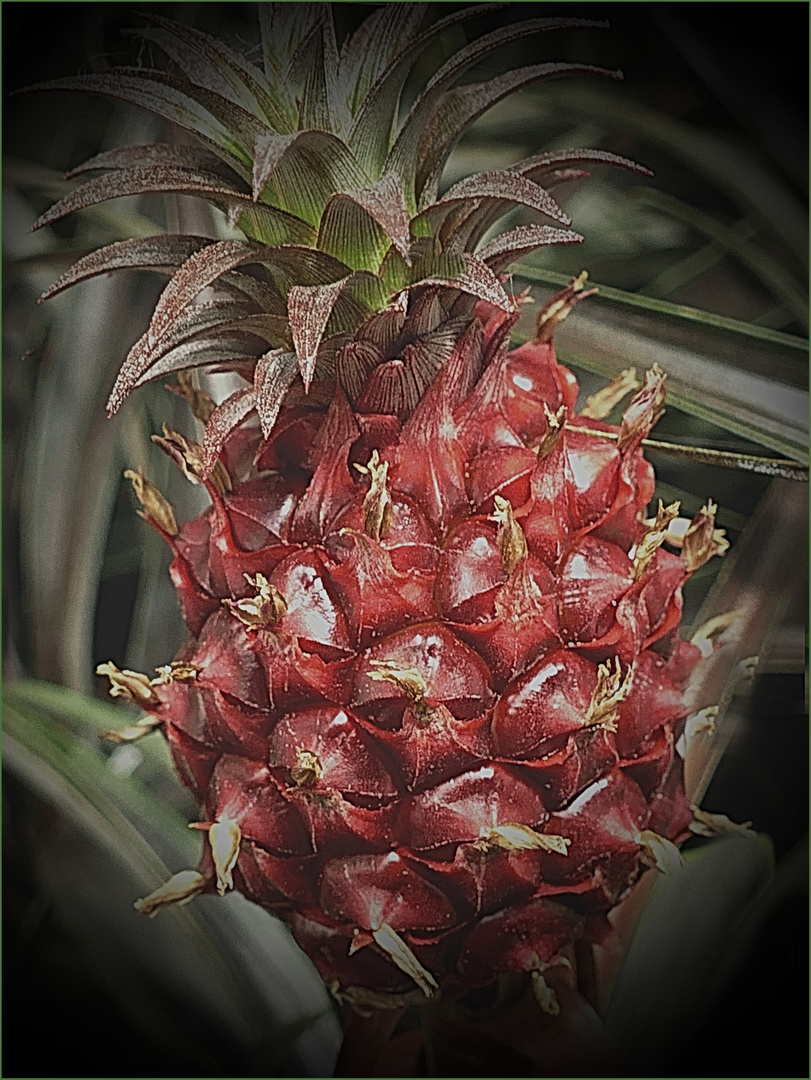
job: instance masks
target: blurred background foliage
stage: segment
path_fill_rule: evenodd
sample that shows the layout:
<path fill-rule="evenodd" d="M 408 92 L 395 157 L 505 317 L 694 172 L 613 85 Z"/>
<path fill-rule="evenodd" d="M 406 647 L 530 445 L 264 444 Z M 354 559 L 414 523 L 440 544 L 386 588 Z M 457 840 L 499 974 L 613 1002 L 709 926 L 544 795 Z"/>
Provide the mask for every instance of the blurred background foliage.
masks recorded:
<path fill-rule="evenodd" d="M 105 659 L 145 672 L 170 659 L 184 636 L 160 539 L 138 519 L 123 469 L 142 465 L 184 520 L 201 510 L 200 489 L 187 485 L 149 440 L 163 423 L 192 432 L 186 407 L 157 384 L 142 390 L 109 422 L 103 409 L 116 369 L 143 328 L 163 282 L 150 275 L 118 274 L 90 281 L 40 306 L 36 298 L 73 260 L 104 243 L 166 230 L 217 236 L 224 223 L 200 202 L 175 196 L 116 199 L 31 235 L 32 220 L 71 186 L 62 174 L 104 148 L 172 138 L 170 127 L 134 107 L 76 94 L 8 98 L 9 92 L 43 79 L 154 59 L 148 46 L 120 32 L 144 23 L 128 4 L 100 3 L 3 3 L 4 154 L 3 185 L 3 398 L 4 928 L 8 979 L 4 1075 L 320 1076 L 330 1074 L 339 1039 L 338 1019 L 320 982 L 281 926 L 237 897 L 205 898 L 150 923 L 135 919 L 130 903 L 177 869 L 195 865 L 197 837 L 185 828 L 195 814 L 159 739 L 117 749 L 100 743 L 98 731 L 124 724 L 93 669 Z M 696 446 L 807 460 L 807 78 L 808 6 L 802 3 L 698 4 L 566 4 L 566 14 L 609 20 L 612 29 L 567 31 L 529 40 L 474 73 L 480 80 L 519 63 L 566 60 L 624 69 L 625 83 L 570 79 L 531 86 L 488 112 L 465 137 L 445 174 L 448 184 L 471 169 L 503 167 L 539 149 L 589 145 L 629 156 L 655 171 L 652 180 L 607 169 L 555 191 L 586 241 L 580 248 L 547 249 L 515 268 L 514 291 L 531 286 L 535 307 L 583 267 L 602 291 L 580 306 L 558 334 L 559 356 L 575 368 L 586 396 L 623 367 L 659 364 L 669 373 L 670 404 L 655 437 Z M 697 842 L 684 883 L 658 883 L 608 1009 L 609 1027 L 638 1075 L 800 1075 L 807 1070 L 807 958 L 806 492 L 802 484 L 651 452 L 663 499 L 679 498 L 690 515 L 712 496 L 734 550 L 696 573 L 686 593 L 686 634 L 706 617 L 734 607 L 747 611 L 733 659 L 760 654 L 757 680 L 718 675 L 725 715 L 711 744 L 701 746 L 690 768 L 706 809 L 753 823 L 769 840 Z M 140 4 L 221 35 L 255 59 L 257 33 L 251 4 Z M 522 4 L 481 21 L 557 13 L 555 5 Z M 348 31 L 362 18 L 363 4 L 340 4 L 339 27 Z M 650 941 L 704 943 L 667 956 Z M 758 1025 L 738 1033 L 756 998 Z M 420 65 L 428 75 L 442 57 L 429 51 Z"/>

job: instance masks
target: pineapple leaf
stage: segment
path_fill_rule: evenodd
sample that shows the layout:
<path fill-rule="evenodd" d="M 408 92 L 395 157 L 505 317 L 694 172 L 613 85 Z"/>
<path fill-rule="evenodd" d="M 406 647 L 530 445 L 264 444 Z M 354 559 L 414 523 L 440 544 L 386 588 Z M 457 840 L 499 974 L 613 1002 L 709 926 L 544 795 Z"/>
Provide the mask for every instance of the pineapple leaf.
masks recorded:
<path fill-rule="evenodd" d="M 173 276 L 157 303 L 148 329 L 132 348 L 119 373 L 108 403 L 108 413 L 114 413 L 139 379 L 157 357 L 165 336 L 182 315 L 187 305 L 208 285 L 222 274 L 247 262 L 256 262 L 265 250 L 258 245 L 234 241 L 212 242 L 190 257 Z"/>
<path fill-rule="evenodd" d="M 247 150 L 265 129 L 254 117 L 229 100 L 182 79 L 155 70 L 123 67 L 96 74 L 60 78 L 26 88 L 25 93 L 55 90 L 73 90 L 100 94 L 143 107 L 203 139 L 230 165 L 237 170 L 249 168 L 251 163 Z"/>
<path fill-rule="evenodd" d="M 322 5 L 319 11 L 317 24 L 306 40 L 307 74 L 303 87 L 299 112 L 299 127 L 332 131 L 342 135 L 348 126 L 350 117 L 347 105 L 340 100 L 337 83 L 338 56 L 332 13 L 327 5 Z M 290 67 L 302 64 L 303 58 L 298 53 Z"/>
<path fill-rule="evenodd" d="M 534 180 L 540 180 L 551 171 L 556 171 L 562 166 L 578 166 L 609 165 L 621 168 L 641 175 L 652 176 L 651 170 L 629 159 L 605 150 L 583 149 L 578 148 L 555 150 L 534 155 L 509 167 L 511 171 Z"/>
<path fill-rule="evenodd" d="M 403 178 L 404 187 L 409 204 L 416 204 L 415 181 L 419 147 L 426 124 L 445 88 L 460 75 L 495 50 L 530 34 L 561 29 L 570 29 L 584 27 L 604 28 L 608 23 L 582 19 L 544 18 L 528 20 L 500 27 L 482 36 L 456 52 L 433 76 L 412 106 L 397 136 L 388 157 L 386 167 L 398 171 Z"/>
<path fill-rule="evenodd" d="M 296 216 L 274 207 L 253 204 L 249 194 L 223 185 L 221 178 L 214 174 L 169 166 L 159 167 L 135 165 L 92 180 L 80 186 L 48 209 L 32 226 L 32 230 L 39 229 L 76 211 L 117 197 L 152 192 L 170 192 L 203 197 L 229 212 L 234 207 L 243 208 L 267 242 L 306 242 L 314 239 L 314 230 L 309 224 Z"/>
<path fill-rule="evenodd" d="M 378 269 L 388 247 L 392 242 L 408 265 L 410 261 L 410 220 L 399 179 L 396 174 L 388 173 L 374 184 L 362 189 L 337 193 L 328 201 L 321 223 L 318 239 L 318 247 L 332 254 L 354 269 Z"/>
<path fill-rule="evenodd" d="M 355 33 L 347 37 L 342 45 L 339 60 L 339 79 L 342 86 L 348 89 L 348 104 L 353 117 L 372 86 L 404 45 L 415 37 L 428 9 L 428 3 L 410 3 L 380 7 L 367 17 Z"/>
<path fill-rule="evenodd" d="M 362 175 L 351 153 L 343 142 L 329 132 L 310 129 L 286 135 L 265 134 L 257 141 L 254 151 L 252 185 L 254 201 L 260 199 L 269 183 L 270 187 L 265 199 L 317 226 L 325 204 L 332 193 L 342 186 L 362 183 Z"/>
<path fill-rule="evenodd" d="M 514 301 L 505 291 L 492 269 L 478 256 L 469 253 L 455 254 L 444 253 L 434 258 L 421 260 L 415 267 L 415 275 L 410 287 L 435 284 L 456 288 L 482 299 L 505 311 L 512 313 L 515 309 Z"/>
<path fill-rule="evenodd" d="M 289 129 L 289 120 L 274 99 L 271 90 L 261 72 L 222 42 L 197 29 L 175 22 L 151 12 L 147 15 L 152 25 L 129 33 L 154 42 L 175 62 L 191 81 L 229 100 L 249 113 L 264 116 L 269 125 L 276 131 L 283 132 Z"/>
<path fill-rule="evenodd" d="M 420 209 L 436 200 L 440 180 L 445 164 L 461 136 L 474 121 L 491 107 L 516 90 L 534 81 L 573 75 L 592 74 L 614 79 L 621 79 L 621 73 L 592 66 L 560 63 L 546 63 L 524 67 L 498 76 L 485 83 L 466 85 L 446 91 L 439 99 L 422 132 L 417 155 L 419 164 L 415 180 Z"/>
<path fill-rule="evenodd" d="M 373 274 L 363 271 L 358 271 L 336 281 L 320 285 L 306 286 L 297 285 L 290 289 L 288 296 L 288 316 L 294 344 L 305 387 L 309 387 L 315 368 L 318 350 L 322 337 L 342 294 L 350 290 L 361 304 L 352 303 L 353 296 L 346 297 L 350 301 L 344 313 L 349 316 L 341 321 L 340 329 L 348 328 L 354 325 L 372 310 L 381 307 L 385 301 L 385 292 L 382 282 Z"/>
<path fill-rule="evenodd" d="M 46 300 L 77 283 L 117 269 L 145 269 L 171 273 L 195 253 L 212 241 L 206 238 L 184 234 L 160 234 L 155 236 L 121 241 L 99 248 L 80 259 L 56 280 L 40 297 L 40 301 Z"/>
<path fill-rule="evenodd" d="M 203 147 L 165 143 L 126 146 L 101 152 L 65 173 L 65 179 L 71 179 L 90 171 L 104 169 L 121 169 L 136 165 L 145 166 L 169 166 L 218 174 L 230 182 L 234 183 L 234 173 L 218 156 Z M 239 174 L 241 178 L 243 170 Z"/>
<path fill-rule="evenodd" d="M 459 23 L 503 7 L 502 3 L 485 3 L 457 11 L 436 22 L 421 34 L 399 46 L 396 55 L 370 88 L 356 114 L 348 138 L 348 142 L 362 166 L 371 175 L 379 175 L 386 170 L 384 164 L 390 148 L 391 133 L 403 84 L 410 68 L 417 56 L 442 33 Z"/>
<path fill-rule="evenodd" d="M 543 185 L 546 190 L 566 180 L 577 179 L 590 175 L 582 170 L 570 166 L 593 165 L 611 165 L 644 175 L 652 175 L 648 169 L 628 159 L 607 151 L 595 150 L 567 149 L 532 156 L 511 166 L 509 171 Z M 508 202 L 491 201 L 483 207 L 473 206 L 464 221 L 459 221 L 456 227 L 458 244 L 471 248 L 478 244 L 488 231 L 511 206 Z"/>
<path fill-rule="evenodd" d="M 540 212 L 564 225 L 571 225 L 571 220 L 541 186 L 510 170 L 477 173 L 465 178 L 450 188 L 440 200 L 425 208 L 421 213 L 433 219 L 440 218 L 457 203 L 478 201 L 492 204 L 492 200 L 497 200 L 500 212 L 507 212 L 502 206 L 515 205 L 525 206 Z"/>
<path fill-rule="evenodd" d="M 262 355 L 257 363 L 254 376 L 254 388 L 256 395 L 256 405 L 263 434 L 267 439 L 272 430 L 285 395 L 299 369 L 298 357 L 295 353 L 284 349 L 274 349 Z"/>
<path fill-rule="evenodd" d="M 224 341 L 217 337 L 201 337 L 188 340 L 166 351 L 162 350 L 146 371 L 137 379 L 134 388 L 140 387 L 158 379 L 197 367 L 205 367 L 211 370 L 237 370 L 241 364 L 248 370 L 256 362 L 256 348 L 245 345 L 240 346 L 232 341 Z"/>
<path fill-rule="evenodd" d="M 279 87 L 282 93 L 300 87 L 284 83 L 282 77 L 293 55 L 318 18 L 319 3 L 264 3 L 259 6 L 259 17 L 266 77 L 275 87 Z M 291 94 L 288 101 L 296 114 Z"/>
<path fill-rule="evenodd" d="M 581 235 L 571 230 L 562 230 L 550 226 L 530 224 L 517 227 L 499 235 L 477 252 L 478 257 L 494 270 L 499 271 L 516 259 L 521 258 L 542 246 L 566 243 L 579 243 L 584 240 Z"/>
<path fill-rule="evenodd" d="M 256 406 L 257 400 L 256 390 L 252 387 L 238 390 L 223 401 L 212 413 L 206 425 L 202 450 L 202 469 L 204 478 L 208 477 L 216 464 L 223 447 L 229 435 Z"/>

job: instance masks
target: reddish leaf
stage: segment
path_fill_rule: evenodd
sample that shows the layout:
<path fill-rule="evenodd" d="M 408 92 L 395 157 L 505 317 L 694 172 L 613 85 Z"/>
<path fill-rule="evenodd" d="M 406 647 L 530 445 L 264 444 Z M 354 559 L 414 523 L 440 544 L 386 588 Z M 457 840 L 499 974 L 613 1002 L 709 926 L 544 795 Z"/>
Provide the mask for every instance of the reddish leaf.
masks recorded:
<path fill-rule="evenodd" d="M 254 388 L 257 396 L 256 405 L 264 437 L 268 438 L 274 425 L 284 397 L 298 369 L 298 359 L 296 354 L 282 349 L 274 349 L 264 354 L 258 360 L 254 375 Z"/>
<path fill-rule="evenodd" d="M 496 237 L 477 253 L 478 258 L 495 270 L 500 270 L 514 260 L 521 258 L 542 246 L 566 243 L 578 243 L 583 241 L 583 236 L 571 230 L 563 230 L 548 226 L 531 224 L 516 227 Z"/>
<path fill-rule="evenodd" d="M 167 234 L 121 241 L 99 248 L 79 260 L 44 292 L 39 299 L 46 300 L 76 283 L 113 270 L 134 268 L 168 272 L 175 270 L 195 253 L 212 241 L 206 238 L 181 234 Z"/>
<path fill-rule="evenodd" d="M 206 425 L 203 447 L 203 474 L 205 478 L 210 474 L 229 435 L 256 405 L 256 391 L 253 387 L 239 390 L 223 401 L 213 412 Z"/>

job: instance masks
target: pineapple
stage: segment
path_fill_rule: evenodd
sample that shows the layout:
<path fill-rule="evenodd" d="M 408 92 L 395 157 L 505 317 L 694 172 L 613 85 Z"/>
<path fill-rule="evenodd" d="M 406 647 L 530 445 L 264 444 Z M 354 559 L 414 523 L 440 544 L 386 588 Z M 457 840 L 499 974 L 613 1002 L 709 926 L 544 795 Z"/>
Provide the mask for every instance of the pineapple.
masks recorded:
<path fill-rule="evenodd" d="M 41 216 L 40 227 L 107 198 L 150 190 L 205 197 L 221 212 L 224 239 L 168 234 L 112 244 L 80 260 L 45 296 L 112 269 L 140 267 L 171 274 L 146 332 L 130 351 L 110 396 L 111 414 L 139 384 L 169 376 L 204 428 L 202 436 L 165 429 L 154 440 L 212 500 L 208 510 L 183 526 L 141 469 L 127 471 L 146 518 L 173 549 L 171 573 L 190 636 L 178 656 L 152 677 L 104 664 L 114 694 L 138 703 L 144 719 L 109 737 L 127 742 L 160 730 L 201 809 L 202 859 L 136 905 L 146 916 L 202 893 L 237 889 L 285 922 L 337 997 L 367 1011 L 459 997 L 506 974 L 528 979 L 540 1010 L 554 1016 L 561 1008 L 545 971 L 574 962 L 574 948 L 606 939 L 609 913 L 647 869 L 677 870 L 680 844 L 695 824 L 676 747 L 694 703 L 687 684 L 701 651 L 678 637 L 682 584 L 726 544 L 710 503 L 689 523 L 674 504 L 649 511 L 655 480 L 640 447 L 664 408 L 665 374 L 628 372 L 577 409 L 577 382 L 554 356 L 555 329 L 588 290 L 582 273 L 542 308 L 531 341 L 512 349 L 508 341 L 526 297 L 512 297 L 505 271 L 513 260 L 544 245 L 581 241 L 549 190 L 596 164 L 647 172 L 631 161 L 594 149 L 555 151 L 439 189 L 444 164 L 461 133 L 490 106 L 530 81 L 572 74 L 616 75 L 584 65 L 540 63 L 459 87 L 459 76 L 494 50 L 529 34 L 602 24 L 571 18 L 532 18 L 482 33 L 442 63 L 406 110 L 398 111 L 405 79 L 440 36 L 499 7 L 485 4 L 443 15 L 423 30 L 428 4 L 395 4 L 376 9 L 341 43 L 328 4 L 261 5 L 263 70 L 201 32 L 153 14 L 141 34 L 170 57 L 173 71 L 138 68 L 58 80 L 38 87 L 108 94 L 151 109 L 198 140 L 105 151 L 72 173 L 101 172 Z M 190 371 L 233 371 L 243 384 L 217 405 Z M 492 229 L 516 206 L 554 222 Z M 604 419 L 629 394 L 621 424 Z"/>

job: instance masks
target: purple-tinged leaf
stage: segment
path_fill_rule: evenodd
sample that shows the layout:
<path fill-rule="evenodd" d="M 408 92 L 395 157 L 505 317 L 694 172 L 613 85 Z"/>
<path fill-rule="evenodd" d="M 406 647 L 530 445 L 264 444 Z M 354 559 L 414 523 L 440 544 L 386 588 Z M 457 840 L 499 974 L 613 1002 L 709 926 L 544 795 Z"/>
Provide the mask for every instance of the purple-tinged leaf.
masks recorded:
<path fill-rule="evenodd" d="M 205 140 L 230 165 L 243 174 L 251 162 L 246 148 L 253 146 L 257 137 L 265 129 L 255 117 L 232 102 L 199 86 L 166 73 L 149 69 L 119 67 L 103 73 L 69 77 L 53 80 L 26 88 L 26 92 L 76 90 L 116 98 L 145 108 Z"/>
<path fill-rule="evenodd" d="M 333 332 L 354 329 L 371 311 L 378 310 L 385 305 L 387 295 L 380 279 L 368 272 L 358 271 L 337 281 L 321 285 L 292 287 L 288 295 L 288 318 L 305 388 L 309 388 L 313 375 L 320 344 L 328 322 L 333 315 L 339 316 L 333 320 Z M 340 299 L 344 311 L 335 308 Z"/>
<path fill-rule="evenodd" d="M 433 284 L 459 289 L 486 301 L 503 310 L 512 313 L 515 309 L 515 302 L 505 291 L 495 274 L 486 263 L 477 256 L 469 253 L 463 253 L 455 255 L 443 254 L 433 260 L 426 260 L 415 268 L 419 277 L 413 281 L 409 288 Z"/>
<path fill-rule="evenodd" d="M 229 327 L 253 313 L 253 305 L 245 300 L 217 299 L 212 301 L 190 304 L 186 306 L 168 331 L 161 339 L 159 348 L 155 353 L 156 357 L 190 339 L 211 335 L 219 335 L 221 329 Z"/>
<path fill-rule="evenodd" d="M 191 27 L 177 23 L 150 12 L 147 17 L 153 25 L 131 33 L 148 40 L 154 41 L 184 72 L 191 81 L 228 99 L 248 112 L 257 115 L 263 113 L 269 124 L 278 131 L 289 130 L 289 121 L 271 94 L 271 90 L 261 72 L 221 41 Z"/>
<path fill-rule="evenodd" d="M 254 375 L 254 388 L 256 395 L 256 405 L 264 437 L 268 438 L 274 425 L 284 397 L 298 371 L 298 359 L 295 353 L 284 349 L 274 349 L 262 355 L 257 363 Z"/>
<path fill-rule="evenodd" d="M 483 3 L 457 11 L 439 20 L 421 34 L 400 46 L 391 62 L 377 79 L 366 95 L 355 116 L 347 141 L 361 165 L 371 176 L 380 175 L 391 144 L 391 134 L 404 82 L 415 58 L 442 33 L 461 22 L 486 14 L 505 6 L 500 3 Z"/>
<path fill-rule="evenodd" d="M 247 193 L 225 186 L 219 175 L 168 166 L 156 167 L 138 165 L 120 169 L 85 183 L 55 204 L 34 223 L 32 231 L 59 220 L 71 213 L 113 198 L 150 192 L 169 192 L 203 197 L 227 210 L 234 204 L 251 209 L 263 225 L 263 233 L 275 233 L 289 242 L 312 242 L 315 238 L 315 231 L 308 223 L 282 210 L 263 205 L 255 206 Z"/>
<path fill-rule="evenodd" d="M 416 206 L 415 180 L 419 145 L 427 122 L 444 90 L 464 72 L 495 50 L 531 34 L 562 29 L 593 28 L 605 28 L 606 23 L 583 19 L 554 18 L 528 20 L 499 27 L 475 40 L 453 54 L 430 79 L 412 106 L 402 126 L 386 161 L 386 168 L 396 170 L 402 176 L 407 200 Z"/>
<path fill-rule="evenodd" d="M 65 173 L 65 179 L 72 179 L 89 171 L 127 168 L 135 165 L 146 166 L 170 166 L 203 171 L 219 175 L 233 184 L 235 177 L 232 170 L 226 166 L 218 156 L 202 147 L 197 146 L 163 143 L 127 146 L 101 152 L 78 166 Z"/>
<path fill-rule="evenodd" d="M 199 250 L 210 243 L 210 239 L 182 234 L 165 234 L 116 242 L 93 251 L 79 260 L 57 279 L 40 297 L 40 301 L 47 300 L 70 286 L 98 275 L 121 269 L 146 269 L 159 272 L 172 272 Z"/>
<path fill-rule="evenodd" d="M 314 372 L 319 344 L 333 309 L 341 293 L 348 283 L 351 275 L 327 284 L 311 286 L 293 286 L 288 293 L 288 316 L 296 354 L 305 388 L 309 388 Z"/>
<path fill-rule="evenodd" d="M 283 314 L 286 310 L 285 298 L 274 284 L 260 280 L 250 274 L 235 270 L 222 275 L 217 281 L 217 288 L 222 288 L 230 294 L 248 298 L 260 309 L 266 312 L 274 314 Z"/>
<path fill-rule="evenodd" d="M 584 165 L 612 165 L 643 175 L 651 175 L 648 169 L 628 159 L 607 151 L 583 149 L 563 149 L 535 155 L 510 167 L 509 171 L 534 181 L 542 181 L 546 188 L 568 177 L 561 176 L 561 170 Z M 491 227 L 512 205 L 508 202 L 493 201 L 483 206 L 473 208 L 464 221 L 458 223 L 451 243 L 465 249 L 475 248 Z"/>
<path fill-rule="evenodd" d="M 115 413 L 137 381 L 157 357 L 160 342 L 182 315 L 186 306 L 198 295 L 200 291 L 221 275 L 245 263 L 258 261 L 265 249 L 259 245 L 234 241 L 223 241 L 209 244 L 190 257 L 173 276 L 157 303 L 148 330 L 134 345 L 120 370 L 107 405 L 109 415 Z"/>
<path fill-rule="evenodd" d="M 629 159 L 605 150 L 577 149 L 561 149 L 538 154 L 510 166 L 510 171 L 531 179 L 541 179 L 550 171 L 570 166 L 578 167 L 582 166 L 609 165 L 627 170 L 641 175 L 652 176 L 651 170 Z"/>
<path fill-rule="evenodd" d="M 326 284 L 347 276 L 350 272 L 350 268 L 329 254 L 318 249 L 294 244 L 279 246 L 268 252 L 265 262 L 273 276 L 274 282 L 285 296 L 293 285 L 315 285 Z"/>
<path fill-rule="evenodd" d="M 212 371 L 236 371 L 244 368 L 250 371 L 256 363 L 257 356 L 255 346 L 252 350 L 246 345 L 238 346 L 234 342 L 217 338 L 200 338 L 187 341 L 163 353 L 136 382 L 134 388 L 173 374 L 193 368 L 205 367 Z"/>
<path fill-rule="evenodd" d="M 477 256 L 494 270 L 498 271 L 513 261 L 523 257 L 540 247 L 553 244 L 578 243 L 583 241 L 583 237 L 574 231 L 558 229 L 550 226 L 530 224 L 517 227 L 496 237 L 478 252 Z"/>
<path fill-rule="evenodd" d="M 420 137 L 418 153 L 419 168 L 415 180 L 420 209 L 436 199 L 440 179 L 447 160 L 462 134 L 484 113 L 511 93 L 533 82 L 550 78 L 591 74 L 617 79 L 622 77 L 620 72 L 587 65 L 559 63 L 545 63 L 525 67 L 499 75 L 487 82 L 460 86 L 445 92 L 436 103 Z"/>
<path fill-rule="evenodd" d="M 452 207 L 454 203 L 472 200 L 496 200 L 500 203 L 525 206 L 540 212 L 564 225 L 571 225 L 571 220 L 541 186 L 512 170 L 501 170 L 480 173 L 466 177 L 450 188 L 441 199 L 427 207 L 422 213 L 433 217 Z"/>
<path fill-rule="evenodd" d="M 410 266 L 410 217 L 406 207 L 399 178 L 394 173 L 387 173 L 374 184 L 359 190 L 345 191 L 335 194 L 326 205 L 319 230 L 318 246 L 339 258 L 354 269 L 378 269 L 391 242 L 401 254 L 406 264 Z"/>
<path fill-rule="evenodd" d="M 257 398 L 253 386 L 237 391 L 217 406 L 206 425 L 202 449 L 202 463 L 203 479 L 207 478 L 214 468 L 227 439 L 230 434 L 256 406 Z"/>
<path fill-rule="evenodd" d="M 194 254 L 174 275 L 156 304 L 146 337 L 150 344 L 154 344 L 166 333 L 181 311 L 208 285 L 224 273 L 247 263 L 259 262 L 268 251 L 261 245 L 239 241 L 228 240 L 214 242 Z"/>

